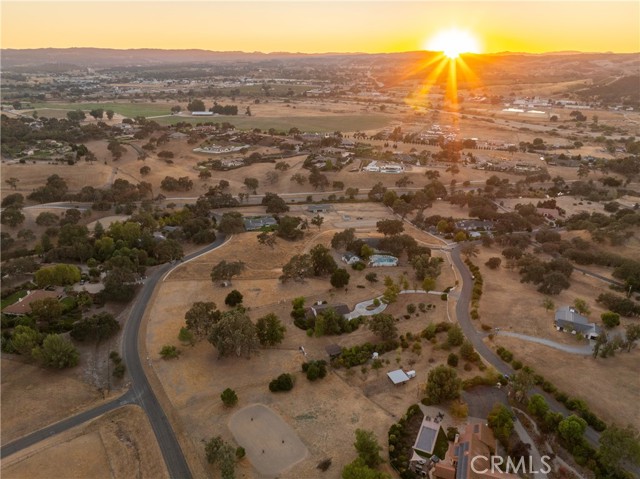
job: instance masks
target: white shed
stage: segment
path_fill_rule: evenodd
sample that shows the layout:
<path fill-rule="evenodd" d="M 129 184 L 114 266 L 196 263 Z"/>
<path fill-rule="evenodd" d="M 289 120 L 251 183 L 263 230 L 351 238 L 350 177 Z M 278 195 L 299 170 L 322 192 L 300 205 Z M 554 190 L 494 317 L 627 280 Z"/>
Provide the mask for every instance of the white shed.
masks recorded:
<path fill-rule="evenodd" d="M 387 373 L 388 377 L 392 381 L 394 385 L 401 384 L 402 384 L 410 380 L 410 378 L 403 370 L 399 369 Z"/>

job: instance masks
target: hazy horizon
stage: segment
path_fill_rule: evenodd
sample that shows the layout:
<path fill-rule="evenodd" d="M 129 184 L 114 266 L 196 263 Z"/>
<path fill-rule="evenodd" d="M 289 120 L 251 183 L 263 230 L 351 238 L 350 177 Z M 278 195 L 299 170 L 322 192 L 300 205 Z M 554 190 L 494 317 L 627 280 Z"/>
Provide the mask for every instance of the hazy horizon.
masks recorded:
<path fill-rule="evenodd" d="M 436 50 L 413 50 L 384 52 L 338 51 L 311 52 L 289 51 L 270 51 L 226 50 L 215 50 L 200 48 L 160 48 L 152 47 L 118 48 L 91 46 L 61 47 L 48 47 L 18 48 L 10 48 L 0 47 L 0 50 L 8 51 L 13 50 L 25 51 L 46 50 L 79 50 L 83 49 L 87 50 L 128 51 L 142 51 L 147 50 L 172 52 L 181 51 L 198 51 L 210 53 L 258 54 L 265 55 L 307 55 L 311 56 L 336 55 L 385 55 L 402 54 L 425 53 L 440 53 Z M 640 53 L 640 49 L 637 51 L 623 52 L 609 51 L 591 51 L 569 50 L 561 50 L 537 52 L 513 51 L 504 51 L 473 53 L 463 53 L 463 55 L 545 55 L 568 54 L 605 54 L 628 55 Z"/>
<path fill-rule="evenodd" d="M 0 46 L 5 49 L 78 48 L 232 51 L 239 52 L 326 54 L 367 53 L 398 53 L 424 50 L 432 37 L 444 29 L 455 28 L 468 32 L 477 39 L 480 53 L 549 53 L 569 51 L 592 53 L 640 53 L 640 1 L 555 1 L 500 1 L 328 2 L 310 1 L 288 2 L 226 2 L 124 1 L 106 2 L 10 1 L 2 3 Z"/>

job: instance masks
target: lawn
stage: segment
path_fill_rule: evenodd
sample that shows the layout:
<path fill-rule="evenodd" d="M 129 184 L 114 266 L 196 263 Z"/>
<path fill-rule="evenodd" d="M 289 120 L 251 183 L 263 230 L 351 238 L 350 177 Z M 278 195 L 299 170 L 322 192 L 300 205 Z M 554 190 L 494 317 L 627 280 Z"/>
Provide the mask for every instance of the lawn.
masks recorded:
<path fill-rule="evenodd" d="M 75 110 L 80 109 L 88 113 L 89 110 L 101 108 L 104 110 L 111 110 L 126 117 L 144 116 L 146 117 L 164 115 L 170 114 L 170 106 L 165 104 L 143 103 L 113 103 L 36 103 L 32 104 L 33 108 L 37 110 L 44 108 L 49 108 L 59 110 Z"/>
<path fill-rule="evenodd" d="M 433 453 L 435 455 L 440 459 L 444 459 L 449 446 L 449 442 L 447 438 L 446 434 L 442 428 L 440 428 L 436 440 L 436 442 Z"/>
<path fill-rule="evenodd" d="M 160 118 L 156 120 L 159 124 L 170 125 L 183 121 L 196 122 L 229 122 L 239 129 L 246 130 L 256 128 L 267 130 L 271 128 L 281 131 L 288 131 L 291 127 L 296 127 L 305 132 L 332 132 L 337 130 L 343 132 L 376 129 L 388 125 L 393 118 L 379 115 L 328 115 L 324 116 L 307 116 L 273 117 L 222 116 L 217 116 L 206 118 L 198 118 L 179 116 Z"/>
<path fill-rule="evenodd" d="M 28 292 L 27 290 L 21 290 L 5 298 L 0 301 L 0 309 L 3 309 L 8 306 L 15 303 L 20 299 L 26 296 Z"/>

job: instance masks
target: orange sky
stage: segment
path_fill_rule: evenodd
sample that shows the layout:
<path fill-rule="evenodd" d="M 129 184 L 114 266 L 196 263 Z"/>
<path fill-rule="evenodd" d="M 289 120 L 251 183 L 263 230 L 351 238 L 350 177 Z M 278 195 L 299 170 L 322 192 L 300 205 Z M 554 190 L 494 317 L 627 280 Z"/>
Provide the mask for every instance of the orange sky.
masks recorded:
<path fill-rule="evenodd" d="M 443 29 L 454 27 L 469 31 L 477 37 L 483 52 L 520 51 L 533 53 L 570 50 L 601 52 L 640 52 L 640 1 L 607 1 L 589 2 L 561 0 L 551 1 L 421 1 L 407 2 L 361 1 L 346 2 L 313 0 L 291 2 L 143 1 L 98 2 L 1 1 L 1 48 L 82 47 L 187 49 L 192 48 L 223 51 L 356 52 L 392 52 L 424 49 L 430 38 Z"/>

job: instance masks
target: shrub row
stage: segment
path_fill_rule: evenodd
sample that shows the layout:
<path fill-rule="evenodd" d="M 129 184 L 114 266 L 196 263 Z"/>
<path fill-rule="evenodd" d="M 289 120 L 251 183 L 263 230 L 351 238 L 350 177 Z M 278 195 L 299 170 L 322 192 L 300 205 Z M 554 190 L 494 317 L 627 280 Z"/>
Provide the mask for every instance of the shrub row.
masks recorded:
<path fill-rule="evenodd" d="M 509 363 L 513 360 L 513 353 L 501 346 L 497 348 L 496 352 L 501 359 L 506 362 Z"/>
<path fill-rule="evenodd" d="M 555 385 L 539 374 L 533 374 L 534 378 L 535 384 L 539 386 L 547 393 L 554 395 L 555 399 L 565 405 L 570 411 L 574 411 L 588 423 L 595 430 L 601 432 L 606 428 L 606 424 L 591 411 L 585 401 L 578 399 L 569 397 L 566 393 L 559 391 Z M 534 370 L 524 365 L 521 361 L 513 359 L 513 353 L 502 347 L 498 347 L 496 351 L 499 356 L 507 363 L 511 363 L 515 371 L 523 368 L 532 371 Z"/>
<path fill-rule="evenodd" d="M 390 464 L 399 474 L 401 479 L 414 479 L 418 477 L 414 472 L 407 468 L 413 453 L 412 447 L 415 437 L 411 435 L 408 426 L 410 421 L 412 422 L 423 415 L 420 408 L 416 403 L 408 408 L 407 412 L 401 417 L 399 421 L 391 426 L 388 433 L 389 454 Z"/>
<path fill-rule="evenodd" d="M 467 258 L 465 261 L 474 278 L 474 282 L 473 287 L 471 301 L 473 308 L 477 310 L 482 293 L 483 285 L 483 278 L 481 273 L 479 267 L 474 264 Z"/>

